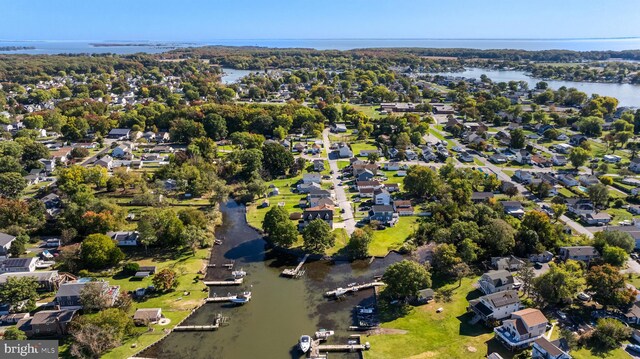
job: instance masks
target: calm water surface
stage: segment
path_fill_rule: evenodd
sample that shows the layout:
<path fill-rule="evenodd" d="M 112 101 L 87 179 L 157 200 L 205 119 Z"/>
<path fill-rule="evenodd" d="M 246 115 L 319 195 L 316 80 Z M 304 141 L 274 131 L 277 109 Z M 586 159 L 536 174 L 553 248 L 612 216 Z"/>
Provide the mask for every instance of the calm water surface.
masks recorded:
<path fill-rule="evenodd" d="M 243 306 L 232 306 L 224 304 L 206 304 L 183 324 L 188 325 L 202 325 L 212 323 L 217 312 L 230 318 L 229 325 L 214 332 L 176 332 L 171 334 L 159 345 L 143 353 L 142 357 L 173 358 L 299 358 L 303 356 L 296 348 L 298 338 L 303 334 L 311 335 L 320 328 L 335 330 L 336 334 L 329 342 L 344 344 L 351 333 L 346 330 L 352 325 L 351 310 L 356 304 L 367 304 L 372 302 L 372 291 L 362 291 L 341 301 L 330 301 L 322 297 L 325 291 L 357 281 L 368 281 L 376 274 L 381 274 L 389 264 L 400 259 L 400 255 L 391 255 L 383 260 L 376 260 L 370 265 L 365 262 L 332 264 L 324 261 L 309 262 L 305 265 L 306 273 L 302 279 L 288 279 L 278 276 L 283 268 L 296 266 L 296 258 L 279 258 L 265 250 L 265 243 L 259 234 L 245 223 L 244 207 L 231 202 L 223 206 L 223 224 L 216 233 L 217 238 L 224 238 L 224 244 L 215 247 L 212 262 L 218 265 L 234 260 L 237 267 L 249 272 L 242 287 L 212 287 L 211 291 L 221 295 L 251 289 L 253 296 L 251 302 Z M 207 279 L 221 279 L 229 276 L 229 272 L 221 269 L 209 269 Z M 331 358 L 358 358 L 357 354 L 333 354 Z"/>

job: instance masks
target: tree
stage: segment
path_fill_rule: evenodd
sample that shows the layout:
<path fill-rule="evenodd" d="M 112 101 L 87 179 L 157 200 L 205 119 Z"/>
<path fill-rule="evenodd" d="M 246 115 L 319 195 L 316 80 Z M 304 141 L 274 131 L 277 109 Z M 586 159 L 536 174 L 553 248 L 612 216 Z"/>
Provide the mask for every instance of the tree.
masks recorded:
<path fill-rule="evenodd" d="M 386 286 L 381 294 L 388 299 L 405 299 L 417 296 L 419 291 L 431 286 L 431 276 L 427 269 L 423 266 L 416 262 L 405 259 L 399 262 L 393 264 L 386 269 L 382 279 Z"/>
<path fill-rule="evenodd" d="M 606 307 L 607 305 L 620 306 L 624 306 L 633 302 L 635 295 L 631 289 L 626 288 L 625 280 L 619 269 L 608 264 L 592 267 L 587 274 L 586 279 L 586 283 L 589 291 L 593 293 L 594 300 Z"/>
<path fill-rule="evenodd" d="M 294 163 L 294 155 L 279 143 L 270 142 L 265 144 L 262 149 L 263 157 L 263 167 L 273 176 L 285 175 Z"/>
<path fill-rule="evenodd" d="M 109 303 L 109 295 L 104 290 L 104 282 L 90 282 L 86 283 L 80 292 L 80 302 L 83 306 L 83 310 L 89 313 L 97 312 L 105 309 L 109 307 L 111 303 Z"/>
<path fill-rule="evenodd" d="M 576 147 L 571 150 L 569 154 L 568 158 L 574 168 L 578 168 L 583 165 L 589 159 L 590 155 L 588 151 L 580 147 Z"/>
<path fill-rule="evenodd" d="M 512 252 L 515 245 L 515 238 L 516 232 L 510 224 L 501 219 L 492 219 L 486 226 L 482 227 L 482 231 L 485 245 L 489 253 L 496 256 L 501 256 Z"/>
<path fill-rule="evenodd" d="M 295 227 L 295 226 L 289 219 L 288 212 L 283 207 L 277 206 L 273 206 L 265 215 L 263 222 L 263 230 L 268 234 L 268 238 L 274 245 L 285 247 L 289 247 L 297 241 L 298 236 L 298 232 Z"/>
<path fill-rule="evenodd" d="M 629 233 L 621 231 L 615 230 L 608 230 L 604 231 L 599 231 L 594 234 L 594 245 L 598 250 L 602 250 L 606 245 L 618 247 L 624 249 L 627 253 L 631 253 L 635 247 L 635 241 Z"/>
<path fill-rule="evenodd" d="M 608 203 L 609 199 L 609 191 L 607 187 L 601 183 L 597 183 L 587 188 L 587 194 L 593 203 L 596 208 L 605 208 Z"/>
<path fill-rule="evenodd" d="M 443 184 L 437 173 L 430 168 L 425 166 L 411 166 L 403 182 L 405 190 L 412 196 L 419 198 L 429 198 L 440 192 Z"/>
<path fill-rule="evenodd" d="M 28 312 L 34 310 L 36 307 L 36 301 L 38 297 L 37 289 L 38 287 L 36 279 L 33 277 L 24 276 L 26 277 L 8 277 L 4 285 L 0 287 L 0 302 L 10 304 L 10 312 Z"/>
<path fill-rule="evenodd" d="M 364 230 L 357 228 L 351 235 L 346 247 L 349 258 L 354 259 L 358 259 L 365 258 L 369 256 L 368 249 L 369 251 L 369 245 L 372 240 L 371 234 Z"/>
<path fill-rule="evenodd" d="M 16 172 L 8 172 L 4 173 L 0 173 L 0 195 L 10 198 L 14 198 L 18 197 L 27 186 L 27 183 L 20 173 Z"/>
<path fill-rule="evenodd" d="M 26 340 L 27 338 L 26 333 L 14 326 L 12 326 L 5 330 L 3 335 L 3 339 L 6 340 Z"/>
<path fill-rule="evenodd" d="M 124 259 L 124 253 L 117 247 L 116 242 L 109 237 L 103 234 L 91 234 L 82 242 L 80 254 L 82 260 L 85 266 L 92 269 L 101 269 L 108 266 L 112 266 Z"/>
<path fill-rule="evenodd" d="M 602 257 L 605 263 L 618 267 L 622 267 L 625 263 L 629 256 L 625 250 L 621 248 L 614 246 L 605 245 L 602 251 Z"/>
<path fill-rule="evenodd" d="M 526 141 L 526 137 L 524 131 L 521 129 L 517 128 L 512 131 L 511 132 L 510 147 L 514 149 L 521 149 L 525 147 Z"/>
<path fill-rule="evenodd" d="M 326 222 L 321 219 L 315 219 L 306 226 L 302 232 L 305 250 L 315 253 L 324 253 L 325 249 L 332 247 L 335 243 L 335 237 L 331 230 L 330 226 Z"/>
<path fill-rule="evenodd" d="M 111 308 L 100 312 L 92 316 L 80 316 L 70 324 L 69 332 L 72 338 L 71 354 L 75 357 L 82 358 L 96 358 L 100 357 L 107 351 L 113 348 L 120 346 L 124 337 L 131 334 L 134 326 L 132 318 L 120 309 Z"/>
<path fill-rule="evenodd" d="M 551 304 L 565 303 L 571 301 L 576 294 L 584 287 L 585 281 L 580 263 L 572 260 L 568 260 L 564 263 L 558 264 L 550 263 L 550 270 L 538 277 L 534 281 L 534 289 L 540 302 L 545 302 Z"/>
<path fill-rule="evenodd" d="M 611 318 L 600 318 L 597 322 L 596 327 L 590 337 L 590 339 L 593 345 L 601 350 L 609 351 L 618 348 L 622 342 L 630 338 L 632 330 L 617 319 Z"/>
<path fill-rule="evenodd" d="M 173 269 L 166 268 L 158 272 L 152 277 L 152 282 L 156 290 L 163 292 L 168 291 L 178 286 L 177 278 L 177 274 Z"/>

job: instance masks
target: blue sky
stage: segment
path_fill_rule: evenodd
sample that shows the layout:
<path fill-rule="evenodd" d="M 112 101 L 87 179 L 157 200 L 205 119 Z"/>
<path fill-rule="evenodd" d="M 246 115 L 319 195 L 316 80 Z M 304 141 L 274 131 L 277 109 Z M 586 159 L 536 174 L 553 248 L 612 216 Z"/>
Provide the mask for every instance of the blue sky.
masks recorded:
<path fill-rule="evenodd" d="M 575 38 L 640 36 L 640 4 L 635 0 L 538 0 L 534 1 L 512 0 L 421 0 L 293 0 L 289 1 L 227 0 L 126 0 L 95 1 L 91 0 L 0 0 L 3 15 L 0 24 L 0 39 L 17 40 L 132 40 L 205 41 L 220 39 L 315 39 L 358 38 Z"/>

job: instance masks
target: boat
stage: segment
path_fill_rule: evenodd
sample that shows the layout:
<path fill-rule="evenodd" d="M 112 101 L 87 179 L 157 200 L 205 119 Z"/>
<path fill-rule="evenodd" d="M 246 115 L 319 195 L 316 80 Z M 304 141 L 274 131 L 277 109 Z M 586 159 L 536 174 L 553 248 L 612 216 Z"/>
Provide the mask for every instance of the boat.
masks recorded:
<path fill-rule="evenodd" d="M 240 269 L 241 270 L 236 270 L 232 272 L 232 276 L 237 279 L 238 278 L 242 278 L 246 276 L 247 274 L 244 270 Z"/>
<path fill-rule="evenodd" d="M 239 294 L 235 296 L 231 299 L 231 302 L 238 304 L 244 304 L 250 301 L 252 295 L 251 292 L 244 292 L 241 294 Z"/>
<path fill-rule="evenodd" d="M 337 297 L 339 297 L 347 293 L 348 291 L 349 290 L 340 287 L 335 290 L 334 295 Z"/>
<path fill-rule="evenodd" d="M 323 329 L 319 329 L 315 334 L 316 339 L 322 340 L 326 340 L 329 337 L 333 335 L 334 335 L 334 331 L 330 330 Z"/>
<path fill-rule="evenodd" d="M 307 335 L 302 335 L 299 340 L 298 347 L 299 345 L 300 350 L 304 353 L 308 352 L 311 346 L 311 337 Z"/>

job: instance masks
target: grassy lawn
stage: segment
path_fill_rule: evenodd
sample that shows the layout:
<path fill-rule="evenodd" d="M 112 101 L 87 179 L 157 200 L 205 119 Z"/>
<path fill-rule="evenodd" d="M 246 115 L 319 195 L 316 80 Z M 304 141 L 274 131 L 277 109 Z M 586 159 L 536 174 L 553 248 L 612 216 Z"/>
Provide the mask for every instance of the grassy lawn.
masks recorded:
<path fill-rule="evenodd" d="M 416 216 L 409 216 L 405 217 L 400 217 L 399 221 L 394 227 L 381 230 L 377 230 L 373 232 L 373 239 L 369 249 L 370 254 L 376 256 L 384 256 L 391 250 L 399 249 L 402 245 L 407 237 L 412 233 L 417 225 L 418 217 Z"/>
<path fill-rule="evenodd" d="M 187 316 L 207 295 L 204 285 L 199 281 L 197 272 L 201 270 L 208 256 L 208 249 L 202 249 L 197 251 L 195 255 L 187 254 L 179 255 L 174 258 L 168 256 L 164 253 L 151 252 L 151 257 L 145 256 L 142 250 L 127 254 L 127 261 L 134 261 L 141 265 L 155 265 L 159 271 L 165 268 L 171 268 L 178 273 L 178 286 L 174 291 L 161 295 L 150 297 L 142 301 L 134 301 L 132 312 L 139 308 L 161 308 L 164 316 L 172 321 L 168 326 L 152 325 L 154 330 L 150 332 L 145 328 L 139 328 L 134 336 L 125 340 L 121 346 L 105 354 L 102 358 L 123 358 L 131 356 L 146 346 L 161 338 L 163 334 L 162 329 L 172 327 Z M 152 284 L 152 278 L 148 277 L 141 280 L 133 280 L 129 277 L 124 277 L 119 274 L 106 278 L 110 284 L 120 285 L 122 291 L 131 291 L 142 287 L 146 287 Z M 189 296 L 185 296 L 185 292 L 189 292 Z M 135 344 L 135 348 L 130 347 Z"/>
<path fill-rule="evenodd" d="M 505 358 L 512 358 L 503 346 L 494 341 L 492 330 L 480 324 L 472 325 L 467 324 L 472 316 L 467 311 L 468 300 L 476 298 L 480 295 L 479 291 L 474 290 L 473 284 L 478 278 L 467 278 L 462 281 L 461 287 L 456 289 L 457 283 L 448 286 L 455 289 L 449 303 L 433 302 L 429 304 L 411 309 L 408 315 L 383 324 L 382 328 L 405 330 L 406 334 L 393 334 L 373 335 L 366 338 L 371 344 L 371 350 L 364 352 L 366 359 L 389 358 L 485 358 L 489 347 L 490 352 L 497 351 Z M 442 313 L 436 313 L 436 308 L 443 308 Z"/>

